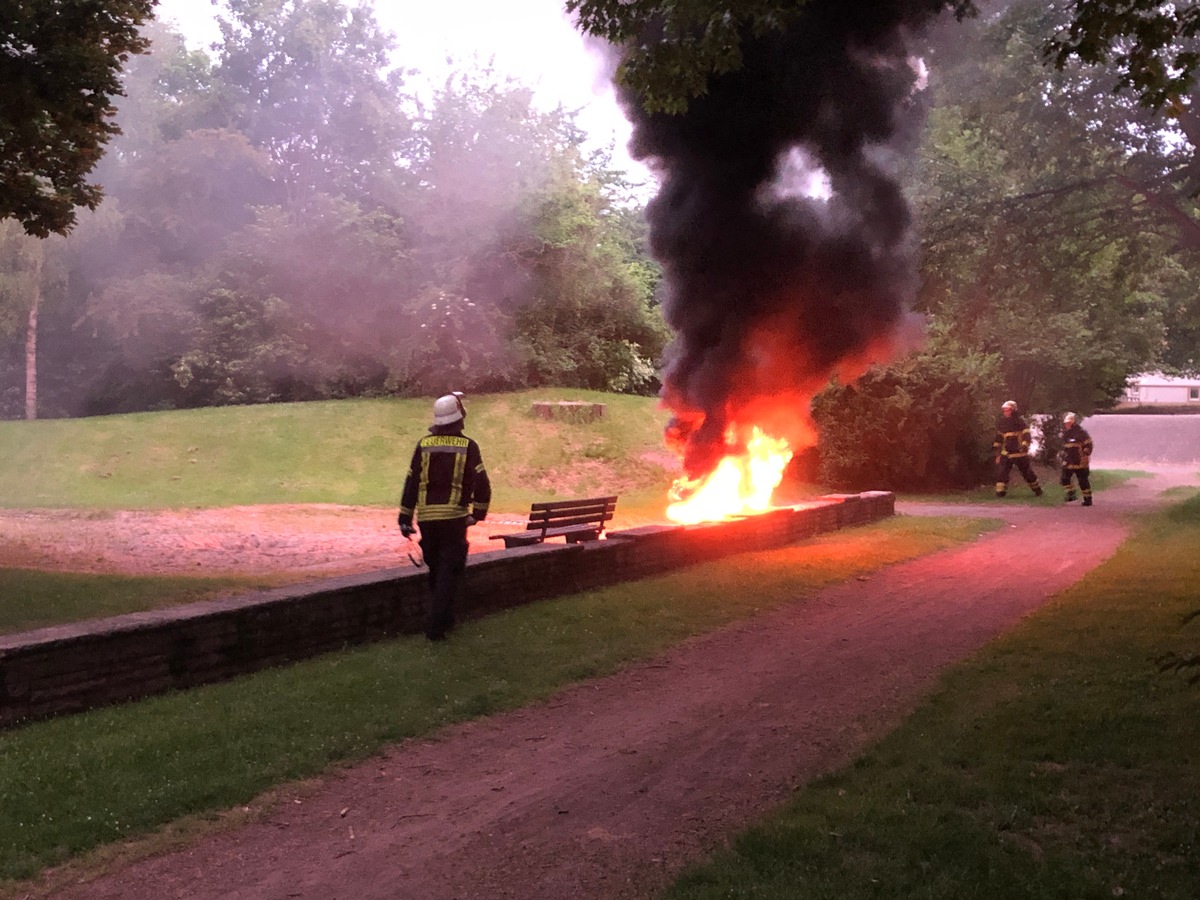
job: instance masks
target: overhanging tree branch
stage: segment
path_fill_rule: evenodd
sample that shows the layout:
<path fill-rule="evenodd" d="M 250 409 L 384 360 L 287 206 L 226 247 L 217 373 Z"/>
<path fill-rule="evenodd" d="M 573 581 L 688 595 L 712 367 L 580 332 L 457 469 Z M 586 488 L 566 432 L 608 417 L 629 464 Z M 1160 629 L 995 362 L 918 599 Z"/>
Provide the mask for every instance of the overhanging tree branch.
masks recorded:
<path fill-rule="evenodd" d="M 0 218 L 16 218 L 28 233 L 43 238 L 54 232 L 66 234 L 75 222 L 75 207 L 95 208 L 103 195 L 100 187 L 87 181 L 109 138 L 120 131 L 112 120 L 115 110 L 111 99 L 122 94 L 119 75 L 129 55 L 145 52 L 149 44 L 137 30 L 150 17 L 157 0 L 39 0 L 33 3 L 4 0 L 0 17 L 0 175 Z"/>

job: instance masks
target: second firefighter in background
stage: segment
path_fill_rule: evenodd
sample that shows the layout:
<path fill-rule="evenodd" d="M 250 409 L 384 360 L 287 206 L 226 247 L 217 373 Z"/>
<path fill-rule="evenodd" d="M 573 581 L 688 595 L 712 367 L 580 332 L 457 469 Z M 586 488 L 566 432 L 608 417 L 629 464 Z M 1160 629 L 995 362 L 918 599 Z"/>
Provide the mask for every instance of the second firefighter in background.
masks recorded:
<path fill-rule="evenodd" d="M 1006 496 L 1011 469 L 1015 466 L 1036 496 L 1041 496 L 1043 491 L 1028 459 L 1031 437 L 1030 428 L 1018 412 L 1016 401 L 1008 400 L 1002 406 L 1002 411 L 996 422 L 996 432 L 993 444 L 996 472 L 995 494 L 998 498 Z"/>
<path fill-rule="evenodd" d="M 1082 506 L 1093 506 L 1092 491 L 1090 481 L 1090 458 L 1093 448 L 1093 439 L 1078 423 L 1075 413 L 1069 411 L 1064 417 L 1062 464 L 1060 483 L 1064 490 L 1064 501 L 1069 502 L 1076 500 L 1076 492 L 1072 482 L 1073 476 L 1077 481 L 1083 499 Z"/>

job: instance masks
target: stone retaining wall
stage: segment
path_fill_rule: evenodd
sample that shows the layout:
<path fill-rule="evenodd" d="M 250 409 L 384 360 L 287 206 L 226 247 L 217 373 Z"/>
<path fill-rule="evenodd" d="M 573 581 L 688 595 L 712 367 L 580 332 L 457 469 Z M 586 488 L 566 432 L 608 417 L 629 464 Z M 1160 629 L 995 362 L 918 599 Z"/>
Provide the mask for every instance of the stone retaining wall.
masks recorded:
<path fill-rule="evenodd" d="M 48 628 L 0 638 L 0 728 L 222 680 L 352 645 L 422 631 L 428 594 L 425 570 L 405 567 L 325 580 L 153 611 Z M 465 620 L 538 600 L 637 579 L 739 552 L 781 547 L 813 535 L 892 516 L 895 495 L 884 492 L 829 496 L 816 501 L 734 521 L 690 526 L 652 526 L 608 533 L 606 539 L 572 545 L 553 543 L 470 556 L 458 615 Z"/>

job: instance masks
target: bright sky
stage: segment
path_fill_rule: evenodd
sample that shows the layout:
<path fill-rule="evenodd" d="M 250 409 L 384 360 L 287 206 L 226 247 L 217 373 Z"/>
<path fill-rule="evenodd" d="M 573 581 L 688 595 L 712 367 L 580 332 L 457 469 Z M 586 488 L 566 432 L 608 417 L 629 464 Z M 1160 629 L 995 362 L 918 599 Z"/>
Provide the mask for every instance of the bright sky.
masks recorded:
<path fill-rule="evenodd" d="M 397 38 L 397 65 L 415 68 L 439 82 L 453 66 L 447 63 L 448 56 L 461 65 L 492 60 L 495 70 L 534 88 L 540 105 L 549 108 L 560 102 L 568 109 L 579 110 L 578 121 L 597 147 L 613 146 L 615 164 L 626 170 L 634 181 L 650 181 L 648 170 L 628 157 L 625 148 L 631 130 L 614 98 L 600 60 L 588 48 L 565 14 L 562 0 L 379 0 L 373 4 L 377 21 Z M 214 22 L 212 4 L 203 0 L 158 0 L 157 17 L 173 21 L 193 46 L 206 48 L 220 37 Z"/>

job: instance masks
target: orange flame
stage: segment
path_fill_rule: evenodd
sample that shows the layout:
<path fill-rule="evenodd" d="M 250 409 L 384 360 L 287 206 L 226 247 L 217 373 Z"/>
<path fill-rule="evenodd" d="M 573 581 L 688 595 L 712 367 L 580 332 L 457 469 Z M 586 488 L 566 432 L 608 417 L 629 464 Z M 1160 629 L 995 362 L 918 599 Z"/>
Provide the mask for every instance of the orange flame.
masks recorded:
<path fill-rule="evenodd" d="M 676 499 L 667 508 L 667 517 L 678 524 L 690 524 L 764 512 L 770 508 L 771 495 L 780 482 L 785 468 L 793 455 L 787 440 L 773 438 L 765 434 L 757 427 L 753 427 L 744 452 L 725 456 L 714 471 L 700 479 L 678 478 L 672 487 L 671 496 Z"/>

